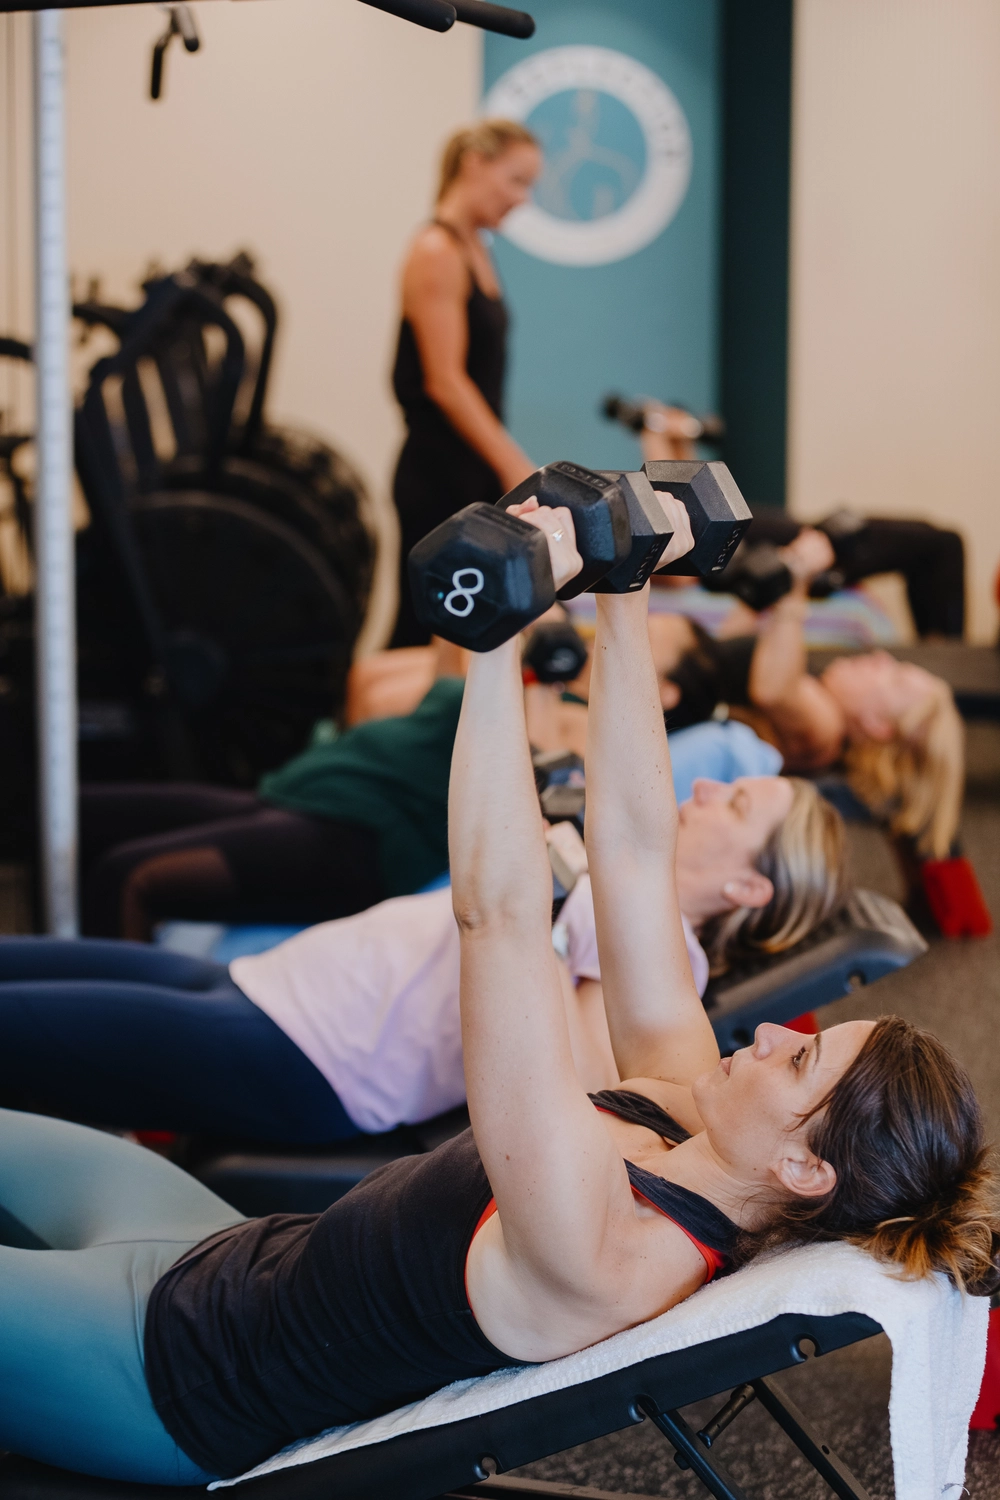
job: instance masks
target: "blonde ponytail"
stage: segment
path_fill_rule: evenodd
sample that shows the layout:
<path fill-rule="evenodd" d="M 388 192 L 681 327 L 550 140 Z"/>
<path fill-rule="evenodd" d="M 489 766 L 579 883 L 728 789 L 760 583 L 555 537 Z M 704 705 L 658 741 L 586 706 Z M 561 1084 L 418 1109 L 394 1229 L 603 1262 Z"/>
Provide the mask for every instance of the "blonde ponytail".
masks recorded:
<path fill-rule="evenodd" d="M 759 954 L 775 954 L 797 945 L 844 903 L 846 876 L 846 838 L 842 818 L 811 782 L 796 778 L 788 778 L 793 791 L 792 806 L 755 861 L 756 869 L 771 881 L 774 895 L 763 908 L 740 907 L 708 920 L 699 934 L 714 976 L 724 973 L 732 964 Z"/>
<path fill-rule="evenodd" d="M 912 837 L 921 856 L 946 859 L 958 828 L 964 784 L 964 728 L 947 683 L 936 678 L 933 692 L 900 721 L 895 737 L 887 742 L 867 740 L 849 746 L 844 756 L 849 784 L 859 798 L 878 817 L 887 821 L 892 833 Z"/>

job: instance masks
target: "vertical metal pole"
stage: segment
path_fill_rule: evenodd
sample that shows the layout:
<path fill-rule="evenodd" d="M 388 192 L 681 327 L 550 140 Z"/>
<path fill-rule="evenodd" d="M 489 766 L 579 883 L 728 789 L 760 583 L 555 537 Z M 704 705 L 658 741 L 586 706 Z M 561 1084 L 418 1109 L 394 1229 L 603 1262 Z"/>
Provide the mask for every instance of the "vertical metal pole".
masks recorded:
<path fill-rule="evenodd" d="M 47 931 L 63 938 L 77 935 L 77 733 L 75 599 L 73 560 L 71 402 L 68 353 L 70 307 L 66 247 L 65 139 L 62 16 L 56 9 L 34 14 L 35 260 L 37 415 L 37 476 L 35 504 L 37 721 L 42 881 Z"/>

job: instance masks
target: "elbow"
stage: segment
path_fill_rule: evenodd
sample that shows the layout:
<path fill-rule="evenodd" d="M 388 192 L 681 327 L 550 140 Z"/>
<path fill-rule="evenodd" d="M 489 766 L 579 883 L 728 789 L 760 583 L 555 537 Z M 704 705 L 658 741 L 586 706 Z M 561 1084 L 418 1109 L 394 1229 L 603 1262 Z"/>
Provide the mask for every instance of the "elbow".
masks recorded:
<path fill-rule="evenodd" d="M 461 384 L 461 376 L 449 373 L 425 374 L 424 388 L 428 397 L 445 412 L 449 413 L 454 409 Z"/>
<path fill-rule="evenodd" d="M 540 894 L 523 888 L 516 891 L 490 892 L 483 890 L 456 890 L 453 886 L 453 912 L 462 938 L 518 936 L 531 930 L 540 923 L 547 927 L 551 914 L 551 901 L 547 892 Z"/>
<path fill-rule="evenodd" d="M 748 696 L 752 705 L 766 712 L 778 710 L 782 707 L 789 694 L 788 684 L 783 682 L 770 682 L 764 677 L 751 675 L 748 685 Z"/>

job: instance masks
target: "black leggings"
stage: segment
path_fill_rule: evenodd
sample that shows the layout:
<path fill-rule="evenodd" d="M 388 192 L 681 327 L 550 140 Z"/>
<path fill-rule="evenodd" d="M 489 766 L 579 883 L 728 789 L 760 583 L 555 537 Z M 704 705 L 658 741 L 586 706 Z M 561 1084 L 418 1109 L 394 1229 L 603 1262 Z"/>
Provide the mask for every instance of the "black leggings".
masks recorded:
<path fill-rule="evenodd" d="M 963 543 L 959 534 L 923 522 L 872 518 L 851 542 L 849 551 L 840 565 L 848 585 L 882 572 L 899 572 L 905 577 L 908 600 L 918 634 L 961 638 L 964 632 L 965 592 Z M 782 546 L 793 540 L 803 524 L 779 511 L 757 511 L 747 539 Z"/>
<path fill-rule="evenodd" d="M 0 939 L 0 1104 L 115 1127 L 245 1136 L 274 1142 L 325 1143 L 359 1134 L 331 1086 L 293 1041 L 237 987 L 226 967 L 140 944 L 21 937 Z"/>
<path fill-rule="evenodd" d="M 83 930 L 87 935 L 148 941 L 156 922 L 166 917 L 223 922 L 313 923 L 360 911 L 384 898 L 377 832 L 361 826 L 284 810 L 268 805 L 252 793 L 204 785 L 178 784 L 98 784 L 82 787 L 80 800 Z"/>

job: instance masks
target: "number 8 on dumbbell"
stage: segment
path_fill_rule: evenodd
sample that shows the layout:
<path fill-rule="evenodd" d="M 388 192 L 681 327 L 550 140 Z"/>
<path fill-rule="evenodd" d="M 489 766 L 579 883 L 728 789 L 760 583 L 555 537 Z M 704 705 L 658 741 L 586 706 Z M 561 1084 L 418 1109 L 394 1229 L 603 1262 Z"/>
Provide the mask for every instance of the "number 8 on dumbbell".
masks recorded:
<path fill-rule="evenodd" d="M 452 576 L 452 590 L 443 600 L 444 608 L 459 619 L 467 617 L 473 610 L 475 603 L 475 595 L 481 592 L 485 585 L 484 575 L 477 567 L 466 567 L 455 571 Z M 465 609 L 459 609 L 452 601 L 458 599 L 465 600 Z M 472 583 L 463 583 L 461 579 L 471 577 Z"/>

